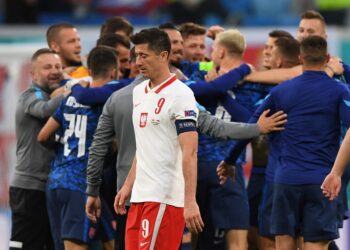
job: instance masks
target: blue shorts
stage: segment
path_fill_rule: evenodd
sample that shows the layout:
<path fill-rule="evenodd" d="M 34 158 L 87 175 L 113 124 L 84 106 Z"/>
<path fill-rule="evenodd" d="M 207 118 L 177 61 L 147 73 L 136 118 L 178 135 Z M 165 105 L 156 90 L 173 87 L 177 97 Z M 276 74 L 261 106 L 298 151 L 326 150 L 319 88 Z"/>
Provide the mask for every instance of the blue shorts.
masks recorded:
<path fill-rule="evenodd" d="M 85 212 L 86 194 L 79 191 L 74 191 L 66 189 L 55 189 L 51 190 L 47 190 L 47 204 L 49 217 L 56 250 L 64 249 L 63 246 L 63 240 L 72 240 L 87 244 L 94 235 L 95 230 L 87 217 Z"/>
<path fill-rule="evenodd" d="M 312 242 L 327 241 L 339 238 L 337 214 L 337 200 L 330 201 L 323 195 L 319 185 L 292 185 L 274 184 L 274 192 L 272 214 L 272 233 L 276 235 L 289 235 L 295 238 L 299 236 L 303 236 L 305 242 Z"/>
<path fill-rule="evenodd" d="M 250 224 L 251 226 L 258 227 L 258 217 L 259 205 L 261 200 L 263 189 L 263 188 L 265 181 L 265 169 L 267 168 L 263 167 L 253 166 L 252 173 L 249 180 L 247 188 L 249 202 L 250 216 Z"/>
<path fill-rule="evenodd" d="M 265 182 L 263 189 L 263 191 L 261 201 L 259 208 L 258 223 L 258 229 L 259 235 L 266 237 L 269 237 L 274 236 L 271 231 L 271 216 L 272 212 L 273 196 L 273 188 L 274 184 L 271 182 Z"/>
<path fill-rule="evenodd" d="M 229 180 L 223 185 L 219 185 L 219 179 L 216 172 L 217 165 L 220 163 L 216 161 L 210 162 L 199 161 L 198 166 L 198 175 L 197 198 L 202 214 L 206 215 L 207 214 L 211 217 L 212 221 L 213 227 L 217 229 L 249 229 L 249 209 L 248 198 L 243 175 L 242 167 L 236 167 L 236 177 L 235 181 Z"/>

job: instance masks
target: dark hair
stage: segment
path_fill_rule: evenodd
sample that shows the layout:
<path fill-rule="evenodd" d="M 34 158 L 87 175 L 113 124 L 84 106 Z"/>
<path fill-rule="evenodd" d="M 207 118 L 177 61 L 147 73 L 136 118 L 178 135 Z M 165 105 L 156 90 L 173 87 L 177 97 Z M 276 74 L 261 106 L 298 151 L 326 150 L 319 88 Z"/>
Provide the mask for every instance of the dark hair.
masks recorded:
<path fill-rule="evenodd" d="M 205 35 L 206 33 L 206 29 L 202 26 L 191 22 L 187 22 L 187 23 L 182 24 L 179 29 L 179 30 L 181 34 L 184 39 L 188 38 L 191 35 Z"/>
<path fill-rule="evenodd" d="M 121 35 L 113 33 L 106 33 L 98 39 L 96 45 L 98 46 L 102 45 L 111 47 L 115 48 L 117 45 L 121 45 L 129 49 L 130 49 L 130 41 L 125 37 Z"/>
<path fill-rule="evenodd" d="M 136 59 L 135 46 L 131 48 L 130 53 L 130 62 L 135 63 L 136 61 Z"/>
<path fill-rule="evenodd" d="M 75 27 L 74 25 L 67 23 L 58 23 L 53 25 L 52 25 L 47 29 L 46 36 L 48 46 L 50 47 L 50 43 L 54 41 L 57 41 L 58 33 L 63 29 L 68 29 L 66 28 L 74 29 Z"/>
<path fill-rule="evenodd" d="M 309 10 L 305 12 L 301 15 L 301 20 L 304 19 L 318 19 L 325 27 L 326 25 L 326 23 L 324 17 L 318 12 L 313 10 Z"/>
<path fill-rule="evenodd" d="M 283 36 L 285 37 L 279 37 L 275 42 L 275 44 L 284 61 L 284 67 L 291 67 L 295 66 L 299 64 L 300 46 L 300 42 L 292 37 L 287 37 Z"/>
<path fill-rule="evenodd" d="M 148 48 L 157 53 L 158 54 L 162 52 L 163 51 L 167 51 L 169 55 L 170 53 L 171 47 L 171 43 L 167 33 L 157 28 L 151 28 L 147 29 L 144 29 L 139 32 L 131 37 L 131 41 L 136 45 L 141 44 L 148 44 Z"/>
<path fill-rule="evenodd" d="M 170 22 L 165 22 L 167 23 L 164 23 L 158 26 L 159 29 L 164 30 L 166 29 L 171 30 L 177 30 L 177 31 L 179 30 L 174 24 Z"/>
<path fill-rule="evenodd" d="M 309 36 L 311 37 L 307 37 L 301 41 L 300 49 L 301 55 L 304 61 L 304 64 L 313 66 L 320 65 L 326 62 L 327 60 L 328 55 L 327 48 L 327 42 L 323 37 L 317 36 Z"/>
<path fill-rule="evenodd" d="M 37 60 L 40 55 L 47 54 L 56 54 L 57 56 L 57 53 L 48 48 L 42 48 L 38 50 L 32 55 L 31 60 L 31 62 L 33 62 Z"/>
<path fill-rule="evenodd" d="M 132 25 L 128 20 L 123 17 L 119 16 L 115 16 L 108 19 L 102 24 L 100 31 L 100 37 L 104 35 L 106 33 L 114 33 L 118 31 L 122 31 L 126 33 L 127 37 L 130 37 L 132 34 L 134 29 Z"/>
<path fill-rule="evenodd" d="M 269 37 L 273 38 L 277 38 L 284 37 L 293 38 L 293 36 L 288 32 L 284 30 L 274 30 L 269 33 Z"/>
<path fill-rule="evenodd" d="M 117 54 L 114 49 L 111 48 L 106 46 L 98 46 L 94 48 L 90 51 L 90 52 L 87 59 L 87 65 L 91 72 L 92 77 L 99 77 L 104 78 L 108 77 L 108 75 L 111 69 L 116 69 L 118 66 L 118 59 Z"/>

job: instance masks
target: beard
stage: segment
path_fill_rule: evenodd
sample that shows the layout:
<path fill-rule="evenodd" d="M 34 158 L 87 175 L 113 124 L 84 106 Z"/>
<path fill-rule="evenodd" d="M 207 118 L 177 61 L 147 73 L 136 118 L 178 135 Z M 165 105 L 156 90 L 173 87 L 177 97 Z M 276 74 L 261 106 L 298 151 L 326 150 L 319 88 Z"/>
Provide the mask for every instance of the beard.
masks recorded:
<path fill-rule="evenodd" d="M 82 66 L 82 61 L 77 61 L 69 59 L 66 60 L 67 66 L 65 67 L 77 67 Z"/>

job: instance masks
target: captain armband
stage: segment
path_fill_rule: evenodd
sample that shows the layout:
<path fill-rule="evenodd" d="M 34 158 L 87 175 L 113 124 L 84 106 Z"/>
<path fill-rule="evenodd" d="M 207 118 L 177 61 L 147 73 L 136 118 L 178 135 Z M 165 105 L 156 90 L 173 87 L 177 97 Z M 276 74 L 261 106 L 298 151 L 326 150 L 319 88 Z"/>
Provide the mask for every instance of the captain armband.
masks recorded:
<path fill-rule="evenodd" d="M 178 135 L 185 132 L 196 131 L 196 122 L 193 120 L 188 119 L 186 120 L 176 120 L 175 122 L 177 133 Z"/>

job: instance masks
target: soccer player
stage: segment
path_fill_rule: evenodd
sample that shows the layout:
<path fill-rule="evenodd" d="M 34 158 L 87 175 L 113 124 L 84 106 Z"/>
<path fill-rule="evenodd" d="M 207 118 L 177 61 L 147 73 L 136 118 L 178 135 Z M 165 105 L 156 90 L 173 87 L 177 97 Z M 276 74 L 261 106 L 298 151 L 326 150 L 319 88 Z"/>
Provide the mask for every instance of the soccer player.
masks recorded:
<path fill-rule="evenodd" d="M 66 23 L 58 23 L 49 27 L 46 34 L 47 43 L 50 49 L 54 51 L 60 56 L 65 73 L 69 75 L 70 78 L 81 78 L 85 77 L 89 75 L 88 70 L 82 66 L 81 51 L 81 43 L 79 34 L 74 26 L 70 24 Z"/>
<path fill-rule="evenodd" d="M 176 79 L 175 75 L 171 75 L 168 65 L 168 58 L 170 51 L 170 42 L 166 33 L 157 29 L 147 29 L 140 32 L 131 38 L 135 45 L 136 61 L 141 73 L 150 79 L 143 82 L 133 89 L 133 120 L 136 142 L 136 156 L 129 174 L 122 188 L 117 194 L 115 204 L 117 213 L 125 213 L 125 202 L 132 189 L 131 205 L 128 215 L 126 230 L 126 249 L 176 249 L 180 246 L 183 230 L 185 224 L 191 231 L 198 232 L 202 230 L 203 224 L 195 197 L 196 187 L 196 155 L 197 143 L 196 121 L 198 112 L 193 94 L 188 87 Z M 151 147 L 149 144 L 151 139 L 154 143 Z"/>
<path fill-rule="evenodd" d="M 10 206 L 12 214 L 12 229 L 10 245 L 10 250 L 21 249 L 54 249 L 50 231 L 49 219 L 47 213 L 45 190 L 47 177 L 49 173 L 50 165 L 54 157 L 54 151 L 46 148 L 37 142 L 36 137 L 42 126 L 59 105 L 64 96 L 60 95 L 54 98 L 50 99 L 50 94 L 57 89 L 62 78 L 62 65 L 59 56 L 49 49 L 40 49 L 33 54 L 31 61 L 31 72 L 33 84 L 29 89 L 22 93 L 18 100 L 16 112 L 17 162 L 14 173 L 14 177 L 10 187 Z"/>
<path fill-rule="evenodd" d="M 132 36 L 133 32 L 134 29 L 132 25 L 128 20 L 121 16 L 115 16 L 106 20 L 101 26 L 100 33 L 100 37 L 101 37 L 107 33 L 113 33 L 121 35 L 126 37 L 129 38 Z"/>
<path fill-rule="evenodd" d="M 340 129 L 340 121 L 346 126 L 350 126 L 350 109 L 348 105 L 350 94 L 346 86 L 328 77 L 324 71 L 329 57 L 327 53 L 327 43 L 324 38 L 317 36 L 311 36 L 301 41 L 301 58 L 304 73 L 300 76 L 285 82 L 272 90 L 270 94 L 259 109 L 260 112 L 268 107 L 272 109 L 281 109 L 288 113 L 288 120 L 285 131 L 280 134 L 280 150 L 274 180 L 274 192 L 272 214 L 272 233 L 276 235 L 276 249 L 296 249 L 296 236 L 303 235 L 305 243 L 305 249 L 327 249 L 329 241 L 338 238 L 337 201 L 329 202 L 322 194 L 320 186 L 324 178 L 329 172 L 339 147 Z"/>
<path fill-rule="evenodd" d="M 190 62 L 195 62 L 204 61 L 205 57 L 205 42 L 206 30 L 204 27 L 194 23 L 185 23 L 180 26 L 179 30 L 181 34 L 183 39 L 184 53 L 184 59 Z"/>
<path fill-rule="evenodd" d="M 51 226 L 56 249 L 87 249 L 87 244 L 94 234 L 94 230 L 85 213 L 85 205 L 86 197 L 85 193 L 86 185 L 86 169 L 89 149 L 102 107 L 98 106 L 88 106 L 78 103 L 73 95 L 69 95 L 62 102 L 60 106 L 38 134 L 38 142 L 45 142 L 57 131 L 60 143 L 49 177 L 47 195 Z M 116 52 L 112 49 L 107 47 L 96 47 L 89 53 L 88 60 L 88 64 L 93 80 L 91 87 L 99 87 L 116 78 L 118 73 Z M 107 233 L 107 239 L 105 245 L 110 249 L 114 249 L 113 216 L 102 216 L 101 221 Z M 107 212 L 105 208 L 103 213 Z"/>
<path fill-rule="evenodd" d="M 255 212 L 254 218 L 251 214 L 251 226 L 255 226 L 259 228 L 259 235 L 261 236 L 259 240 L 259 248 L 264 249 L 275 249 L 274 235 L 272 234 L 270 226 L 272 203 L 275 162 L 278 158 L 280 147 L 276 140 L 277 135 L 275 133 L 268 135 L 268 159 L 266 168 L 262 174 L 259 174 L 258 171 L 254 171 L 254 164 L 253 167 L 252 174 L 248 184 L 248 196 L 250 193 L 250 210 Z M 274 41 L 269 52 L 263 54 L 268 55 L 269 59 L 265 61 L 269 68 L 289 68 L 299 64 L 299 42 L 293 38 L 288 36 L 282 36 L 283 37 L 273 39 Z M 239 141 L 231 150 L 231 156 L 225 159 L 225 162 L 221 164 L 223 166 L 228 163 L 234 164 L 237 159 L 248 142 Z M 248 122 L 255 122 L 257 115 L 254 115 Z M 258 242 L 253 244 L 258 249 Z M 279 33 L 282 35 L 283 32 Z"/>
<path fill-rule="evenodd" d="M 102 46 L 100 45 L 108 46 L 113 48 L 117 51 L 119 60 L 118 66 L 119 64 L 120 73 L 119 77 L 122 79 L 128 78 L 129 77 L 130 69 L 130 43 L 129 39 L 125 37 L 118 34 L 112 33 L 105 33 L 104 35 L 100 37 L 97 41 L 97 46 Z"/>

